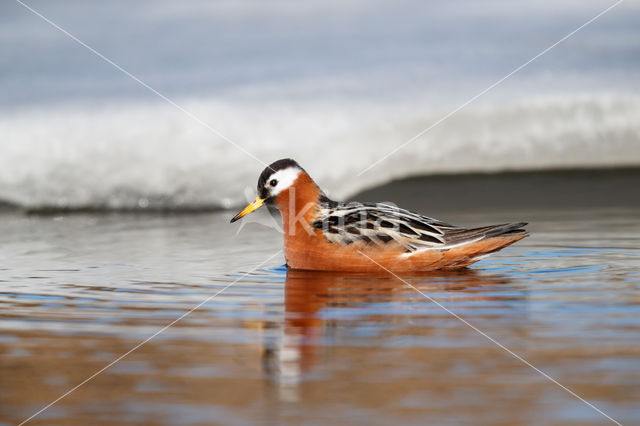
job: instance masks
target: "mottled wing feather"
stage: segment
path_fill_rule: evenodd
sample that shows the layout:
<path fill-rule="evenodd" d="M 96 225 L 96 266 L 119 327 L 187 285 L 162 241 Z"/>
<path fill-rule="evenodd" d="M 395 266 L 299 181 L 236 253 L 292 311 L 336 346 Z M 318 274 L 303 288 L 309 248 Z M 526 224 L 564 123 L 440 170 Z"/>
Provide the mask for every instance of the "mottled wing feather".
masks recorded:
<path fill-rule="evenodd" d="M 446 231 L 453 231 L 461 228 L 387 204 L 377 203 L 340 203 L 328 200 L 320 203 L 318 215 L 313 224 L 315 228 L 322 230 L 324 235 L 329 242 L 347 245 L 356 242 L 379 244 L 386 244 L 393 241 L 403 246 L 406 250 L 411 252 L 419 249 L 433 247 L 443 247 L 445 243 L 444 235 Z"/>

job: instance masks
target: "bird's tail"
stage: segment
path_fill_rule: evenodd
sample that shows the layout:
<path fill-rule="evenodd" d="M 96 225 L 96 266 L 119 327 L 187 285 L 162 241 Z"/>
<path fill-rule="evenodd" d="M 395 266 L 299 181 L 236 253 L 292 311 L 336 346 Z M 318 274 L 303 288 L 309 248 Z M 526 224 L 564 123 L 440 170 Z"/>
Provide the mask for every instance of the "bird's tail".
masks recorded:
<path fill-rule="evenodd" d="M 467 228 L 456 229 L 446 232 L 444 236 L 446 245 L 455 245 L 479 241 L 484 239 L 500 237 L 504 239 L 512 239 L 517 237 L 514 242 L 529 235 L 523 227 L 527 225 L 526 221 L 518 223 L 514 223 L 494 225 L 476 228 L 466 229 Z"/>
<path fill-rule="evenodd" d="M 523 228 L 528 223 L 522 222 L 517 223 L 504 224 L 468 229 L 456 229 L 445 233 L 445 248 L 450 249 L 455 249 L 456 254 L 459 256 L 457 261 L 444 269 L 458 269 L 469 265 L 481 259 L 486 256 L 510 245 L 524 238 L 530 234 Z"/>

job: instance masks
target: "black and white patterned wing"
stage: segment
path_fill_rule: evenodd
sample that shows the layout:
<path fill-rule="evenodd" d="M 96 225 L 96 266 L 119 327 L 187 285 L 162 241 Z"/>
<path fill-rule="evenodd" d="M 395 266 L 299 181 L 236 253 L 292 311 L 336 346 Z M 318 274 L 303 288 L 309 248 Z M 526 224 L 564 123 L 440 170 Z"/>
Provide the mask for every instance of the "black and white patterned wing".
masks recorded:
<path fill-rule="evenodd" d="M 331 202 L 321 204 L 319 215 L 313 224 L 315 228 L 322 229 L 324 235 L 328 241 L 345 245 L 357 242 L 376 244 L 396 243 L 402 245 L 408 251 L 414 251 L 423 248 L 445 246 L 444 236 L 445 230 L 454 230 L 458 228 L 440 221 L 410 212 L 391 205 L 379 203 L 341 203 Z"/>

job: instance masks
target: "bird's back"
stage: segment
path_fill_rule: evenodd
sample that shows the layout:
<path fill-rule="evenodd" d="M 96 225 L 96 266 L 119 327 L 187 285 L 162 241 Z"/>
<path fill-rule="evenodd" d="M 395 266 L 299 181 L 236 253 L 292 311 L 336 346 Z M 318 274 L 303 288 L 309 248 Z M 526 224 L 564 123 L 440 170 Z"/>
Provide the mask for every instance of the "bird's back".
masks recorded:
<path fill-rule="evenodd" d="M 453 225 L 390 205 L 381 203 L 337 202 L 323 196 L 319 200 L 317 211 L 312 224 L 315 233 L 311 236 L 285 236 L 285 246 L 289 266 L 298 269 L 369 271 L 384 269 L 398 271 L 448 269 L 457 269 L 467 266 L 488 254 L 501 249 L 527 236 L 527 232 L 522 228 L 526 223 L 501 224 L 476 228 L 465 228 Z"/>

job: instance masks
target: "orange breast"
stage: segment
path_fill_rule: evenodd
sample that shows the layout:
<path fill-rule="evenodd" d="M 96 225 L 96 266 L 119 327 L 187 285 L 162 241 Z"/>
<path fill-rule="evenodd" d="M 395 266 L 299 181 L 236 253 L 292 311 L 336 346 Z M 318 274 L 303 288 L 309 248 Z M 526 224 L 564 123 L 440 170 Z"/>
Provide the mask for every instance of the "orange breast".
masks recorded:
<path fill-rule="evenodd" d="M 303 172 L 292 186 L 278 195 L 276 202 L 282 215 L 283 221 L 285 258 L 288 266 L 293 269 L 308 270 L 368 272 L 380 272 L 381 266 L 394 272 L 413 271 L 427 271 L 439 269 L 459 269 L 477 261 L 479 256 L 496 251 L 523 238 L 525 234 L 516 234 L 494 237 L 448 249 L 434 249 L 424 250 L 407 256 L 405 248 L 393 242 L 380 245 L 363 242 L 354 243 L 347 245 L 329 242 L 324 236 L 321 230 L 313 228 L 312 224 L 318 213 L 318 198 L 321 194 L 320 190 L 307 174 Z"/>
<path fill-rule="evenodd" d="M 381 271 L 381 267 L 396 272 L 419 271 L 428 271 L 440 269 L 453 270 L 465 267 L 477 261 L 484 254 L 494 252 L 523 238 L 525 234 L 508 237 L 494 237 L 446 250 L 438 249 L 428 249 L 407 256 L 404 248 L 391 242 L 381 246 L 368 243 L 354 243 L 347 245 L 328 242 L 319 230 L 312 235 L 285 235 L 285 256 L 288 266 L 294 269 L 309 270 L 369 272 Z"/>

